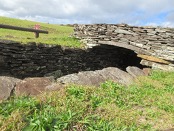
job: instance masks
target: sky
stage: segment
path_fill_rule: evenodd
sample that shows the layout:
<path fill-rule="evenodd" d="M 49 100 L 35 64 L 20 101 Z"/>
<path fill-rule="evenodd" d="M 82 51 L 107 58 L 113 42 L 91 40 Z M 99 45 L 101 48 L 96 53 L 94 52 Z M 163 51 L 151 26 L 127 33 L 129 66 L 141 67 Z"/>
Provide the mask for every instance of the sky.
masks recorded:
<path fill-rule="evenodd" d="M 105 23 L 112 24 L 127 23 L 125 24 L 144 26 L 155 26 L 174 27 L 174 0 L 0 0 L 0 16 L 4 16 L 8 17 L 24 19 L 43 22 L 57 24 L 75 24 L 73 23 L 84 24 Z"/>

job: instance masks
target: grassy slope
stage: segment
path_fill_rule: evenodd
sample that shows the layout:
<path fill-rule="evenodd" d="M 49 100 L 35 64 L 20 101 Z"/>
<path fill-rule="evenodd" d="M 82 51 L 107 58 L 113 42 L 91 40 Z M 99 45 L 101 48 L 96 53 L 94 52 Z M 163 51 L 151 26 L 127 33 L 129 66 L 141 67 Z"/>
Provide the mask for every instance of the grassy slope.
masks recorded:
<path fill-rule="evenodd" d="M 63 26 L 50 24 L 35 22 L 30 21 L 26 20 L 13 19 L 13 18 L 0 17 L 0 24 L 6 24 L 16 26 L 31 28 L 33 28 L 35 24 L 40 24 L 41 28 L 39 29 L 49 31 L 49 34 L 40 34 L 40 37 L 36 39 L 34 33 L 30 32 L 16 31 L 15 30 L 3 29 L 0 28 L 0 39 L 7 39 L 12 40 L 19 41 L 23 43 L 32 42 L 42 43 L 51 44 L 56 44 L 73 47 L 82 47 L 82 45 L 79 41 L 74 38 L 69 37 L 73 32 L 73 27 Z"/>
<path fill-rule="evenodd" d="M 9 130 L 18 131 L 23 129 L 27 131 L 62 130 L 95 130 L 104 131 L 123 130 L 148 130 L 165 129 L 174 127 L 174 73 L 155 72 L 150 76 L 141 78 L 134 84 L 127 88 L 112 82 L 106 82 L 102 84 L 100 88 L 76 86 L 72 85 L 65 88 L 59 91 L 52 93 L 43 94 L 34 98 L 26 97 L 17 98 L 15 97 L 0 103 L 0 131 Z M 47 30 L 51 33 L 48 35 L 41 34 L 39 39 L 35 39 L 33 33 L 24 32 L 0 29 L 0 39 L 8 39 L 20 41 L 24 43 L 32 41 L 53 44 L 58 44 L 75 47 L 79 47 L 82 46 L 76 39 L 67 37 L 74 31 L 71 27 L 38 23 L 41 25 L 41 29 Z M 2 17 L 0 17 L 0 23 L 32 28 L 38 22 L 24 21 Z"/>
<path fill-rule="evenodd" d="M 132 131 L 137 130 L 154 130 L 163 129 L 174 128 L 174 74 L 172 71 L 171 73 L 161 72 L 153 72 L 151 76 L 147 77 L 140 78 L 136 83 L 126 88 L 125 87 L 109 81 L 101 84 L 100 88 L 90 87 L 84 87 L 72 85 L 60 90 L 60 91 L 51 93 L 43 94 L 34 98 L 25 97 L 17 98 L 12 98 L 0 104 L 0 130 L 10 130 L 17 131 L 22 129 L 28 131 L 46 131 L 50 130 L 54 131 L 63 130 L 80 130 L 78 131 L 87 130 L 92 131 L 96 130 L 101 131 L 128 130 Z"/>

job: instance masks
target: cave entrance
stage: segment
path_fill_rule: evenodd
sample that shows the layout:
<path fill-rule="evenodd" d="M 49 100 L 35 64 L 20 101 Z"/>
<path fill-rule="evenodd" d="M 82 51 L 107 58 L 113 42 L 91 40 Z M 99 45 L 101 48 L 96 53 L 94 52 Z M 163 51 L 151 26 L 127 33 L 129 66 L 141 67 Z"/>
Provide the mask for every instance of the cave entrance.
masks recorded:
<path fill-rule="evenodd" d="M 95 70 L 102 69 L 108 67 L 116 67 L 122 69 L 122 70 L 126 70 L 126 67 L 131 66 L 135 66 L 140 68 L 144 68 L 143 67 L 140 63 L 141 62 L 141 58 L 137 57 L 137 54 L 133 51 L 129 49 L 124 48 L 111 45 L 107 45 L 103 44 L 102 45 L 96 46 L 90 49 L 88 49 L 88 51 L 84 57 L 85 57 L 87 63 L 87 67 L 91 68 L 91 70 Z M 96 63 L 96 66 L 92 67 L 90 67 L 90 63 L 92 62 L 95 66 Z M 90 60 L 91 59 L 93 60 Z"/>
<path fill-rule="evenodd" d="M 137 54 L 133 51 L 129 49 L 124 48 L 115 46 L 102 44 L 103 45 L 94 46 L 93 48 L 89 48 L 85 50 L 77 49 L 71 50 L 73 49 L 66 49 L 64 52 L 64 57 L 67 60 L 63 59 L 62 63 L 62 67 L 57 70 L 59 71 L 55 72 L 52 73 L 57 77 L 74 73 L 77 73 L 83 71 L 91 71 L 100 70 L 104 68 L 111 67 L 116 67 L 122 70 L 126 71 L 126 67 L 131 66 L 135 66 L 141 68 L 143 68 L 144 67 L 140 64 L 141 58 L 137 57 Z M 48 73 L 48 76 L 52 74 Z"/>
<path fill-rule="evenodd" d="M 36 57 L 31 58 L 30 53 L 30 51 L 26 57 L 31 59 L 28 61 L 19 65 L 21 65 L 20 67 L 16 66 L 12 66 L 15 65 L 12 63 L 17 63 L 16 59 L 15 58 L 12 62 L 10 61 L 6 64 L 10 67 L 8 67 L 8 71 L 5 73 L 9 76 L 17 77 L 18 78 L 35 77 L 39 77 L 48 76 L 57 73 L 59 75 L 55 77 L 60 77 L 64 75 L 75 73 L 77 73 L 81 71 L 89 71 L 100 70 L 107 67 L 116 67 L 126 71 L 126 67 L 131 66 L 135 66 L 141 68 L 142 68 L 142 65 L 140 65 L 141 58 L 138 58 L 136 53 L 134 51 L 124 48 L 110 45 L 106 45 L 102 44 L 88 49 L 76 49 L 59 47 L 59 53 L 54 56 L 49 54 L 45 55 L 49 58 L 48 59 L 44 58 L 39 58 L 37 61 Z M 48 47 L 38 50 L 40 51 L 38 55 L 43 54 L 48 50 L 49 52 L 53 52 L 53 48 Z M 36 71 L 33 65 L 31 64 L 35 65 L 37 70 Z M 39 67 L 46 67 L 44 68 L 37 68 Z M 22 66 L 25 65 L 25 67 Z"/>

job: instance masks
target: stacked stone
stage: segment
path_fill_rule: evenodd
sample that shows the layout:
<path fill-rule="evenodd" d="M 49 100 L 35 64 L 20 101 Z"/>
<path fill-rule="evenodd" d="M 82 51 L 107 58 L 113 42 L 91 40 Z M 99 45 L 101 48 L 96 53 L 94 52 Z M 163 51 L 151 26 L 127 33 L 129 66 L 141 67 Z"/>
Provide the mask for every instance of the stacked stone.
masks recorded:
<path fill-rule="evenodd" d="M 93 24 L 89 25 L 75 25 L 74 28 L 75 34 L 74 32 L 75 37 L 76 37 L 83 40 L 83 42 L 85 42 L 89 44 L 110 44 L 114 45 L 114 41 L 116 45 L 120 44 L 120 47 L 123 43 L 125 45 L 129 45 L 137 48 L 134 49 L 140 49 L 140 51 L 135 50 L 133 50 L 139 54 L 149 55 L 152 56 L 168 61 L 170 61 L 170 68 L 173 69 L 174 57 L 174 29 L 172 28 L 151 27 L 144 27 L 130 26 L 126 24 Z M 150 66 L 154 65 L 152 64 L 148 64 L 148 62 L 143 62 L 141 63 Z M 108 43 L 108 41 L 111 42 L 112 40 L 112 43 Z"/>
<path fill-rule="evenodd" d="M 17 42 L 9 41 L 4 41 L 0 40 L 0 71 L 1 69 L 0 75 L 14 76 L 18 78 L 32 77 L 37 76 L 44 76 L 46 73 L 46 76 L 52 75 L 49 73 L 54 73 L 58 77 L 69 74 L 74 73 L 81 71 L 95 70 L 102 69 L 108 67 L 115 67 L 126 68 L 129 64 L 122 64 L 125 63 L 129 63 L 123 58 L 132 58 L 132 53 L 126 53 L 131 51 L 124 49 L 124 50 L 117 47 L 113 47 L 108 45 L 104 45 L 93 48 L 89 50 L 69 48 L 56 45 L 38 44 L 35 43 L 21 44 Z M 138 62 L 134 62 L 136 67 Z M 132 50 L 133 55 L 136 56 Z M 132 65 L 134 64 L 130 62 Z"/>
<path fill-rule="evenodd" d="M 0 45 L 0 64 L 1 74 L 11 74 L 15 76 L 22 77 L 20 78 L 25 77 L 25 75 L 31 76 L 34 74 L 37 76 L 47 72 L 49 71 L 53 71 L 55 67 L 52 65 L 56 65 L 56 64 L 58 60 L 61 56 L 61 47 L 59 46 L 54 46 L 39 44 L 41 45 L 36 45 L 36 43 L 30 43 L 26 45 L 23 45 L 19 43 L 10 41 L 8 42 L 6 41 L 2 42 L 1 40 Z M 49 55 L 48 53 L 49 51 Z"/>

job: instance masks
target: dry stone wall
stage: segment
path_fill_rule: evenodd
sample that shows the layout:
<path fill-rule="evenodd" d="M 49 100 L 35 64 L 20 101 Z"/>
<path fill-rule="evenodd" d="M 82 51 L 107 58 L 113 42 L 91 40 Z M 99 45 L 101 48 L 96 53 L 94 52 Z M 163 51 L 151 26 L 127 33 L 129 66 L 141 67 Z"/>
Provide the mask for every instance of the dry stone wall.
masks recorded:
<path fill-rule="evenodd" d="M 140 59 L 137 59 L 136 55 L 132 50 L 132 52 L 126 49 L 119 48 L 106 45 L 97 46 L 91 49 L 76 49 L 72 48 L 62 47 L 58 45 L 36 44 L 37 43 L 20 44 L 19 42 L 7 41 L 0 40 L 0 75 L 13 76 L 19 78 L 31 77 L 40 76 L 50 76 L 55 75 L 53 76 L 59 77 L 65 75 L 82 71 L 87 71 L 91 70 L 92 71 L 102 69 L 108 67 L 118 67 L 124 70 L 128 65 L 135 66 L 139 66 Z M 136 59 L 133 61 L 128 61 L 123 58 L 131 58 Z"/>
<path fill-rule="evenodd" d="M 141 54 L 149 56 L 153 56 L 153 57 L 162 59 L 168 61 L 164 63 L 161 64 L 166 64 L 167 62 L 168 67 L 164 69 L 168 70 L 168 68 L 174 70 L 173 64 L 174 62 L 174 29 L 172 28 L 149 27 L 144 27 L 130 26 L 126 24 L 92 24 L 90 25 L 75 25 L 74 28 L 75 34 L 74 32 L 75 37 L 82 39 L 82 41 L 88 43 L 89 45 L 102 44 L 106 44 L 118 46 L 126 48 L 133 50 L 138 54 Z M 141 63 L 150 66 L 154 65 L 156 64 L 146 64 L 149 62 L 143 62 Z M 159 68 L 158 66 L 156 67 L 154 66 L 154 68 Z"/>

